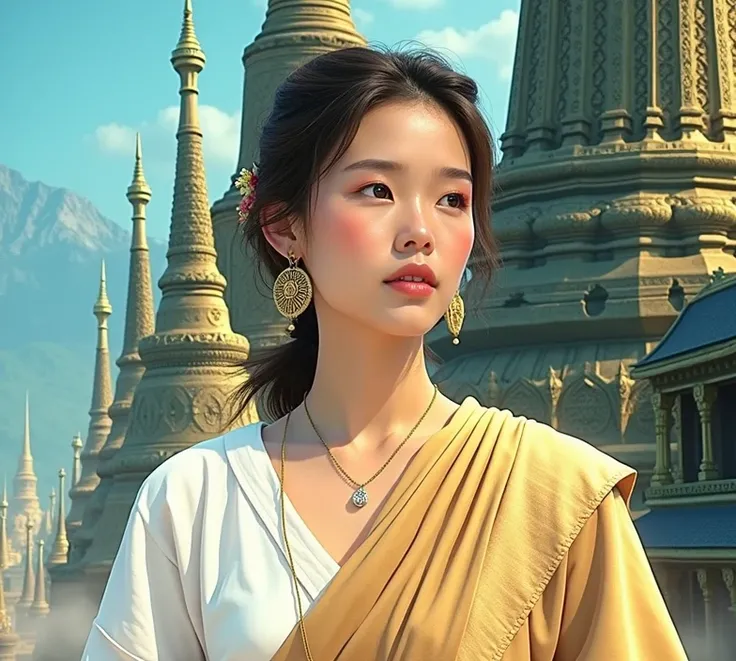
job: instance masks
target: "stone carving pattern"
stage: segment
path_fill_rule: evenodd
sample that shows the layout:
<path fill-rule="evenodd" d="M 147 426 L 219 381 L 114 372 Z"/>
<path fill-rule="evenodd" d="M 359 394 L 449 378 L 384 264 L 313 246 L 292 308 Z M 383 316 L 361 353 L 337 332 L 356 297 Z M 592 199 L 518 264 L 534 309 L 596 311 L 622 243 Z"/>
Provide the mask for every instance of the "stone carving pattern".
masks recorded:
<path fill-rule="evenodd" d="M 733 75 L 731 55 L 729 47 L 730 33 L 733 29 L 733 24 L 727 23 L 730 17 L 724 2 L 714 2 L 714 20 L 715 38 L 717 49 L 717 54 L 720 95 L 720 108 L 730 110 L 732 102 Z"/>
<path fill-rule="evenodd" d="M 623 68 L 622 64 L 624 48 L 628 48 L 628 43 L 624 44 L 623 30 L 626 12 L 622 11 L 620 2 L 609 2 L 609 9 L 611 26 L 609 30 L 610 39 L 609 50 L 611 60 L 607 68 L 610 78 L 609 88 L 611 95 L 606 105 L 607 109 L 617 109 L 624 107 L 623 92 Z"/>
<path fill-rule="evenodd" d="M 727 8 L 728 41 L 730 45 L 729 57 L 724 60 L 723 66 L 729 73 L 729 95 L 733 91 L 734 81 L 733 76 L 736 69 L 736 0 L 727 0 Z M 733 98 L 730 103 L 733 103 Z M 726 41 L 724 37 L 724 43 Z"/>
<path fill-rule="evenodd" d="M 172 222 L 169 241 L 169 251 L 173 248 L 185 249 L 201 258 L 206 254 L 213 264 L 215 260 L 214 241 L 207 190 L 202 149 L 202 136 L 197 134 L 189 133 L 179 140 L 177 150 L 175 182 L 172 210 Z"/>
<path fill-rule="evenodd" d="M 148 250 L 143 251 L 139 249 L 132 253 L 131 259 L 133 264 L 131 270 L 135 273 L 128 285 L 134 288 L 129 298 L 134 304 L 134 309 L 126 312 L 125 340 L 130 342 L 132 346 L 126 344 L 124 353 L 135 351 L 139 340 L 143 337 L 154 333 L 154 316 L 150 268 L 147 262 L 149 258 Z"/>
<path fill-rule="evenodd" d="M 648 103 L 648 78 L 650 65 L 649 58 L 648 15 L 648 5 L 651 0 L 634 0 L 635 6 L 633 18 L 634 42 L 633 56 L 634 61 L 633 88 L 634 99 L 633 107 L 636 120 L 636 133 L 641 133 Z"/>
<path fill-rule="evenodd" d="M 525 71 L 524 66 L 526 43 L 526 36 L 527 32 L 524 28 L 524 23 L 527 19 L 528 3 L 522 6 L 519 21 L 520 28 L 518 32 L 513 71 L 513 84 L 511 85 L 509 103 L 509 113 L 507 123 L 507 130 L 511 131 L 520 130 L 518 125 L 521 121 L 522 115 L 521 101 L 523 97 L 520 90 L 524 76 Z"/>
<path fill-rule="evenodd" d="M 544 107 L 544 95 L 545 87 L 543 79 L 544 68 L 543 64 L 545 60 L 543 47 L 546 42 L 547 27 L 548 23 L 549 3 L 544 0 L 535 0 L 532 7 L 531 28 L 531 38 L 529 64 L 526 70 L 530 83 L 527 96 L 528 101 L 527 114 L 527 125 L 533 125 L 535 121 L 540 120 Z"/>
<path fill-rule="evenodd" d="M 727 567 L 729 568 L 722 568 L 722 577 L 730 598 L 731 607 L 736 609 L 736 590 L 735 573 L 733 568 Z"/>
<path fill-rule="evenodd" d="M 588 441 L 593 442 L 592 436 L 602 433 L 607 427 L 610 421 L 612 413 L 611 402 L 600 384 L 588 377 L 575 379 L 563 392 L 560 402 L 560 420 L 561 430 L 574 435 L 585 436 Z"/>
<path fill-rule="evenodd" d="M 221 430 L 224 419 L 224 414 L 226 407 L 226 398 L 221 390 L 211 386 L 200 389 L 194 396 L 192 406 L 194 423 L 202 432 L 216 434 Z"/>
<path fill-rule="evenodd" d="M 628 370 L 625 364 L 621 363 L 617 377 L 619 405 L 619 425 L 622 439 L 624 436 L 633 407 L 632 394 L 635 382 L 631 378 Z"/>
<path fill-rule="evenodd" d="M 570 87 L 569 98 L 571 99 L 570 112 L 572 116 L 578 117 L 584 115 L 584 83 L 586 72 L 584 37 L 586 31 L 585 18 L 588 14 L 584 9 L 584 5 L 588 0 L 574 0 L 571 10 L 572 11 L 571 52 L 573 57 L 569 83 Z"/>
<path fill-rule="evenodd" d="M 691 8 L 692 0 L 680 0 L 680 46 L 681 52 L 680 56 L 681 60 L 681 87 L 682 106 L 694 107 L 696 102 L 696 97 L 693 66 L 693 49 L 692 38 L 693 26 Z"/>
<path fill-rule="evenodd" d="M 677 111 L 674 104 L 678 95 L 676 90 L 677 80 L 675 66 L 674 36 L 672 27 L 673 19 L 672 4 L 671 0 L 658 0 L 657 9 L 657 50 L 658 86 L 659 104 L 664 114 L 665 128 L 671 130 L 674 125 L 674 117 Z"/>
<path fill-rule="evenodd" d="M 545 422 L 548 418 L 547 406 L 539 392 L 532 383 L 525 379 L 521 379 L 515 383 L 508 389 L 503 398 L 502 408 L 508 409 L 516 415 L 521 415 L 530 419 Z"/>
<path fill-rule="evenodd" d="M 732 494 L 736 491 L 735 485 L 733 480 L 719 481 L 711 480 L 713 481 L 702 481 L 683 484 L 672 484 L 660 486 L 654 486 L 650 487 L 649 492 L 652 499 L 669 498 L 673 497 Z"/>
<path fill-rule="evenodd" d="M 567 110 L 568 93 L 570 85 L 571 32 L 571 4 L 572 0 L 561 0 L 560 5 L 561 27 L 560 26 L 559 48 L 558 81 L 557 85 L 558 89 L 557 115 L 560 121 L 564 120 Z"/>
<path fill-rule="evenodd" d="M 137 436 L 153 436 L 157 432 L 161 417 L 161 412 L 154 398 L 150 395 L 139 390 L 135 394 L 132 408 L 131 417 L 130 433 L 133 433 L 134 427 Z"/>
<path fill-rule="evenodd" d="M 562 380 L 556 371 L 550 366 L 547 381 L 547 385 L 550 401 L 550 422 L 553 427 L 558 428 L 558 407 L 563 385 Z"/>
<path fill-rule="evenodd" d="M 638 384 L 634 389 L 632 396 L 633 401 L 632 414 L 630 420 L 630 425 L 637 431 L 639 436 L 652 436 L 654 433 L 654 411 L 652 405 L 652 397 L 653 391 L 649 382 L 645 381 Z"/>
<path fill-rule="evenodd" d="M 185 388 L 178 386 L 174 386 L 164 390 L 160 395 L 161 407 L 163 414 L 163 419 L 168 433 L 180 433 L 188 427 L 192 419 L 192 400 L 189 392 Z"/>
<path fill-rule="evenodd" d="M 705 0 L 695 0 L 695 15 L 694 20 L 695 44 L 696 72 L 696 92 L 698 104 L 705 114 L 707 122 L 710 110 L 710 96 L 708 91 L 709 83 L 708 42 L 708 22 L 705 4 Z"/>
<path fill-rule="evenodd" d="M 606 14 L 607 0 L 594 0 L 593 15 L 593 40 L 592 63 L 592 86 L 591 105 L 594 117 L 598 118 L 603 110 L 605 99 L 606 65 L 606 55 L 608 28 Z"/>
<path fill-rule="evenodd" d="M 708 570 L 703 568 L 699 568 L 696 572 L 697 580 L 702 593 L 704 602 L 709 602 L 712 596 L 710 583 L 708 579 L 709 579 Z"/>

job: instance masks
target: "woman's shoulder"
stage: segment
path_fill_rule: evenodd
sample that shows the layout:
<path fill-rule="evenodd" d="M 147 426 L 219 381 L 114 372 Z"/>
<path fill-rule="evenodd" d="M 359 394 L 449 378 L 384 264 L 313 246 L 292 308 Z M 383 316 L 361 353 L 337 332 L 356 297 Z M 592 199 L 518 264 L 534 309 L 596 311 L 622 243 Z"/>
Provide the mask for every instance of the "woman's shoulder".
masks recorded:
<path fill-rule="evenodd" d="M 513 453 L 513 473 L 528 484 L 534 484 L 550 493 L 565 494 L 578 493 L 581 498 L 598 498 L 617 487 L 627 501 L 633 490 L 636 474 L 634 469 L 596 447 L 593 439 L 583 439 L 560 431 L 548 424 L 517 415 L 508 410 L 488 408 L 487 413 L 491 420 L 490 426 L 495 430 L 493 440 L 503 454 Z"/>
<path fill-rule="evenodd" d="M 214 489 L 221 490 L 226 480 L 229 464 L 228 453 L 255 444 L 259 436 L 261 423 L 253 423 L 224 433 L 215 437 L 198 442 L 168 458 L 145 478 L 140 488 L 136 504 L 140 510 L 150 510 L 155 507 L 176 505 L 177 509 L 194 509 L 208 491 Z"/>

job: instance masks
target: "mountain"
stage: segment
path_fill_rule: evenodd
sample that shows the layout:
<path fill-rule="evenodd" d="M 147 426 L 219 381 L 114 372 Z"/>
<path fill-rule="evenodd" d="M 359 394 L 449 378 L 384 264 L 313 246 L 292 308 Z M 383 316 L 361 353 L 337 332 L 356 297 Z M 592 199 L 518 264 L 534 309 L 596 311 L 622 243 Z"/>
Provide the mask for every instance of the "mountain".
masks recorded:
<path fill-rule="evenodd" d="M 0 472 L 11 478 L 15 473 L 23 436 L 24 402 L 26 388 L 30 396 L 32 446 L 39 483 L 39 496 L 44 504 L 60 467 L 71 470 L 71 439 L 78 430 L 86 437 L 96 342 L 96 322 L 92 310 L 98 293 L 101 263 L 105 259 L 108 295 L 114 311 L 109 320 L 112 381 L 118 373 L 114 363 L 121 349 L 129 263 L 130 233 L 101 214 L 90 201 L 68 190 L 25 180 L 20 173 L 0 165 Z M 154 284 L 165 268 L 165 244 L 149 239 L 152 273 Z M 154 285 L 154 295 L 158 298 L 159 291 Z"/>

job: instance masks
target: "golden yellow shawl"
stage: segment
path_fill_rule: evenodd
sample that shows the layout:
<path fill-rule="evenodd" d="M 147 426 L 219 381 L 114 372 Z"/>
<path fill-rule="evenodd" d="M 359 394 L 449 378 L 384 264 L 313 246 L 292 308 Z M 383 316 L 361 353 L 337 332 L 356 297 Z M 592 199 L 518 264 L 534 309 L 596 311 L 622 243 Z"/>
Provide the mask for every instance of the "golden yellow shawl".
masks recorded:
<path fill-rule="evenodd" d="M 500 661 L 580 661 L 679 661 L 685 658 L 625 509 L 634 485 L 635 471 L 583 442 L 558 433 L 550 427 L 494 409 L 487 409 L 467 398 L 445 428 L 430 438 L 418 453 L 380 513 L 366 541 L 352 555 L 304 617 L 314 661 Z M 645 576 L 644 593 L 614 597 L 621 612 L 630 606 L 629 600 L 645 598 L 655 612 L 645 614 L 647 639 L 630 629 L 623 656 L 599 654 L 608 641 L 586 642 L 586 630 L 595 628 L 594 622 L 570 624 L 582 602 L 566 603 L 565 576 L 555 580 L 554 605 L 540 598 L 558 571 L 579 575 L 597 543 L 592 529 L 581 560 L 567 558 L 574 542 L 604 500 L 615 490 L 624 511 L 637 566 Z M 297 626 L 274 655 L 274 661 L 305 661 L 305 655 Z M 532 622 L 531 612 L 538 604 L 546 610 Z M 591 580 L 575 579 L 582 595 Z M 571 656 L 557 657 L 554 650 L 566 646 Z M 527 639 L 511 649 L 522 628 Z M 664 617 L 659 632 L 651 617 Z M 561 640 L 574 635 L 581 641 Z M 607 651 L 618 649 L 613 641 Z M 570 582 L 571 595 L 578 589 Z"/>

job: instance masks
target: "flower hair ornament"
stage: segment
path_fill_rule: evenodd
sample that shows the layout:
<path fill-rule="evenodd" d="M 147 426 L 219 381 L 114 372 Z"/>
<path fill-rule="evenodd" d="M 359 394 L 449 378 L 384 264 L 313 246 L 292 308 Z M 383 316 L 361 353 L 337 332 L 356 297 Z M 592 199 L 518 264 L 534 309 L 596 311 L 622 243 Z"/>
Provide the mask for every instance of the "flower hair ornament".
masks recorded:
<path fill-rule="evenodd" d="M 242 198 L 237 208 L 240 224 L 246 220 L 255 200 L 256 190 L 258 179 L 258 168 L 255 163 L 251 169 L 242 169 L 235 181 L 235 185 L 242 197 Z"/>

